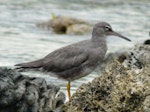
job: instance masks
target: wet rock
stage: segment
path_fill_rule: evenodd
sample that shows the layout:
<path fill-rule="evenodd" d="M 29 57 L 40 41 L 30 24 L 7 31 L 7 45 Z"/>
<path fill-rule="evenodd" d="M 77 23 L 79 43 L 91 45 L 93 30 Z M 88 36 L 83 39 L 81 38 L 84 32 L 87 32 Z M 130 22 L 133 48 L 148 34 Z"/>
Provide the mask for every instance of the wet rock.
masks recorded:
<path fill-rule="evenodd" d="M 63 107 L 64 112 L 71 112 L 69 111 L 78 112 L 150 112 L 150 46 L 148 45 L 136 45 L 134 49 L 129 52 L 123 53 L 119 53 L 118 55 L 114 54 L 109 55 L 106 59 L 105 64 L 103 64 L 103 68 L 102 75 L 99 77 L 94 79 L 93 81 L 86 84 L 82 84 L 78 89 L 73 95 L 69 103 L 68 101 Z"/>
<path fill-rule="evenodd" d="M 37 26 L 38 27 L 49 30 L 52 29 L 53 29 L 54 32 L 58 34 L 77 34 L 77 35 L 89 33 L 92 31 L 92 25 L 85 21 L 80 19 L 76 19 L 71 17 L 65 16 L 56 16 L 55 18 L 55 15 L 52 19 L 46 22 L 38 23 Z"/>
<path fill-rule="evenodd" d="M 65 100 L 65 94 L 61 92 L 58 92 L 60 88 L 52 84 L 47 84 L 45 80 L 41 78 L 37 78 L 33 77 L 33 78 L 26 76 L 22 75 L 16 71 L 5 68 L 0 68 L 0 112 L 61 112 L 61 106 L 64 104 Z"/>
<path fill-rule="evenodd" d="M 150 45 L 150 40 L 147 40 L 143 43 L 149 45 Z"/>

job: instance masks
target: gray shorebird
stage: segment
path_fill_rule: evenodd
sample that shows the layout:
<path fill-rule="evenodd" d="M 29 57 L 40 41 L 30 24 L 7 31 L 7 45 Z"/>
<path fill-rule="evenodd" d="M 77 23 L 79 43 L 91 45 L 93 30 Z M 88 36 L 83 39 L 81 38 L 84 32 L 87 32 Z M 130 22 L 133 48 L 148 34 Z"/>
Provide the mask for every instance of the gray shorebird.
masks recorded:
<path fill-rule="evenodd" d="M 48 55 L 41 59 L 34 61 L 25 63 L 17 64 L 14 66 L 19 66 L 20 69 L 33 69 L 42 68 L 43 71 L 50 72 L 56 76 L 60 78 L 64 79 L 68 81 L 67 87 L 69 99 L 70 99 L 71 95 L 70 94 L 70 82 L 74 80 L 78 79 L 89 74 L 101 63 L 104 58 L 107 51 L 107 48 L 106 37 L 111 35 L 120 37 L 128 41 L 132 41 L 131 40 L 114 31 L 113 30 L 111 26 L 108 23 L 104 22 L 100 22 L 96 24 L 95 23 L 92 34 L 92 38 L 88 40 L 86 40 L 76 43 L 60 48 L 48 54 Z"/>

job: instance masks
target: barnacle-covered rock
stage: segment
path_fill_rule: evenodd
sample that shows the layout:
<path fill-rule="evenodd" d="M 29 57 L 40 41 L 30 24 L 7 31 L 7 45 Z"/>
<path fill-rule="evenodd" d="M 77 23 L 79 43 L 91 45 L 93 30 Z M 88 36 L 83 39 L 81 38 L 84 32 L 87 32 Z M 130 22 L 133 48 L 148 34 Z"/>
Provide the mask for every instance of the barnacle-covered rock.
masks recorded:
<path fill-rule="evenodd" d="M 93 81 L 86 84 L 82 84 L 77 91 L 73 95 L 70 101 L 66 103 L 63 107 L 64 111 L 69 112 L 70 112 L 71 109 L 73 112 L 149 112 L 150 110 L 150 46 L 148 45 L 136 45 L 134 49 L 129 52 L 124 53 L 120 53 L 117 55 L 109 55 L 109 56 L 103 65 L 103 69 L 102 74 L 100 77 L 94 79 Z"/>
<path fill-rule="evenodd" d="M 22 75 L 19 73 L 9 69 L 4 68 L 0 68 L 0 112 L 51 112 L 61 112 L 61 106 L 64 104 L 65 100 L 65 94 L 61 92 L 58 93 L 59 89 L 60 88 L 52 84 L 47 84 L 45 80 L 41 78 L 30 77 Z"/>
<path fill-rule="evenodd" d="M 54 17 L 50 20 L 46 22 L 38 23 L 37 26 L 38 27 L 49 30 L 49 29 L 53 29 L 54 32 L 58 34 L 79 34 L 77 35 L 89 33 L 92 31 L 92 25 L 87 22 L 83 20 L 70 17 L 66 16 L 52 16 Z"/>

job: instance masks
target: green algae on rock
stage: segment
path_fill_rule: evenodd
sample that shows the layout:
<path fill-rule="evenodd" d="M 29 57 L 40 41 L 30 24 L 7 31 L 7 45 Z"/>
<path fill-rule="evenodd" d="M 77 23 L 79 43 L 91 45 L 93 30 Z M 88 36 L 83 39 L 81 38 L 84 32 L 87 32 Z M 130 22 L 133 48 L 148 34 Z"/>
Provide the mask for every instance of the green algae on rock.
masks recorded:
<path fill-rule="evenodd" d="M 146 45 L 137 45 L 131 52 L 120 55 L 116 58 L 117 57 L 111 59 L 107 61 L 105 61 L 105 66 L 101 76 L 86 84 L 82 84 L 77 91 L 73 95 L 70 101 L 65 104 L 63 108 L 65 112 L 70 112 L 71 109 L 74 112 L 149 112 L 150 110 L 150 60 L 149 62 L 150 56 L 150 46 Z M 119 61 L 121 56 L 125 57 Z"/>

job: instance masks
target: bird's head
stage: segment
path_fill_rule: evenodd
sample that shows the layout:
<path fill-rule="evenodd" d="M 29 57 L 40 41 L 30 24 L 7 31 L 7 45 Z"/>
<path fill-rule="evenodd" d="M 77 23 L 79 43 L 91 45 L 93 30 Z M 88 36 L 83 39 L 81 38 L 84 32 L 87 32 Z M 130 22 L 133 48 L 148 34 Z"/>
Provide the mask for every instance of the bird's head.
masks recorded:
<path fill-rule="evenodd" d="M 113 30 L 112 28 L 108 23 L 104 22 L 100 22 L 96 24 L 95 23 L 93 30 L 92 35 L 98 37 L 96 36 L 101 37 L 105 37 L 113 35 L 111 36 L 117 36 L 124 39 L 128 41 L 132 41 L 131 40 L 124 36 L 114 31 Z"/>

